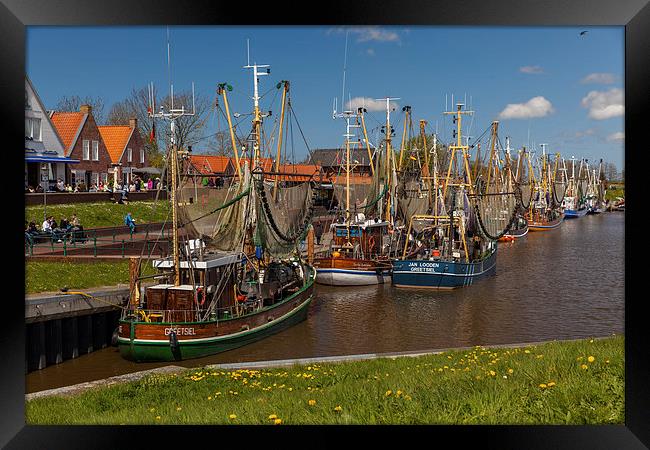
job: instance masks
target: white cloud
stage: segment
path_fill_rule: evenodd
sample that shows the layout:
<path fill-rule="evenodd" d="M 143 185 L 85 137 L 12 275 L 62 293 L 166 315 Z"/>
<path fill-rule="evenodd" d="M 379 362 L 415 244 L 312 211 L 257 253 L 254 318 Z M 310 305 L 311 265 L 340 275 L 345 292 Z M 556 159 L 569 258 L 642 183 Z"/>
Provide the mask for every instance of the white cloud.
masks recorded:
<path fill-rule="evenodd" d="M 524 119 L 542 117 L 554 112 L 554 109 L 550 101 L 549 101 L 542 96 L 537 96 L 524 103 L 514 104 L 508 104 L 505 108 L 499 115 L 499 119 Z"/>
<path fill-rule="evenodd" d="M 519 72 L 529 74 L 542 74 L 544 69 L 540 66 L 534 65 L 536 66 L 524 66 L 519 68 Z"/>
<path fill-rule="evenodd" d="M 386 42 L 400 42 L 400 38 L 396 31 L 387 30 L 377 26 L 364 26 L 362 27 L 339 27 L 328 30 L 328 34 L 333 33 L 339 33 L 349 32 L 357 35 L 356 42 L 367 42 L 371 41 Z"/>
<path fill-rule="evenodd" d="M 574 135 L 575 138 L 579 138 L 587 136 L 591 136 L 595 134 L 596 130 L 597 129 L 591 128 L 590 128 L 583 131 L 576 131 Z"/>
<path fill-rule="evenodd" d="M 591 91 L 581 101 L 582 106 L 589 109 L 589 117 L 596 120 L 604 120 L 610 118 L 624 115 L 624 103 L 623 90 L 619 88 L 613 88 L 607 91 Z"/>
<path fill-rule="evenodd" d="M 355 97 L 346 103 L 346 109 L 354 111 L 358 108 L 363 107 L 367 109 L 367 111 L 386 111 L 386 100 L 377 100 L 372 98 L 364 97 Z M 397 108 L 399 106 L 391 101 L 391 107 Z"/>
<path fill-rule="evenodd" d="M 616 132 L 607 136 L 607 141 L 613 142 L 616 141 L 624 141 L 625 139 L 625 133 L 623 132 Z"/>
<path fill-rule="evenodd" d="M 615 82 L 616 78 L 615 74 L 607 73 L 591 73 L 582 79 L 581 82 L 583 84 L 592 84 L 590 83 L 599 84 L 611 84 Z"/>

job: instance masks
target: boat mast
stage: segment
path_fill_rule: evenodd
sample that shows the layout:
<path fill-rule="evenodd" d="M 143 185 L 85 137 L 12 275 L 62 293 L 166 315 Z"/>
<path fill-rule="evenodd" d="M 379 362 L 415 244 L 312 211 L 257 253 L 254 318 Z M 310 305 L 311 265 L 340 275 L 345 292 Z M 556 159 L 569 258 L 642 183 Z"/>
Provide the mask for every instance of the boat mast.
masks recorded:
<path fill-rule="evenodd" d="M 260 112 L 259 103 L 260 99 L 258 85 L 260 76 L 265 76 L 270 74 L 270 65 L 262 64 L 264 65 L 253 64 L 252 66 L 249 61 L 248 64 L 242 68 L 252 69 L 253 71 L 254 97 L 253 95 L 254 107 L 253 118 L 252 122 L 253 126 L 254 151 L 253 164 L 253 170 L 260 165 L 261 137 L 261 125 L 263 117 L 267 117 L 270 113 L 264 113 Z M 263 71 L 258 71 L 258 69 L 267 69 Z"/>
<path fill-rule="evenodd" d="M 194 83 L 192 83 L 192 113 L 186 111 L 184 105 L 179 109 L 173 107 L 173 85 L 170 81 L 170 106 L 166 113 L 164 108 L 161 104 L 159 112 L 155 113 L 155 99 L 153 83 L 150 86 L 149 96 L 150 102 L 148 110 L 150 118 L 160 118 L 170 121 L 170 129 L 171 133 L 170 140 L 171 147 L 170 149 L 172 188 L 170 194 L 170 198 L 172 209 L 173 258 L 173 262 L 175 273 L 174 286 L 180 286 L 180 264 L 178 226 L 178 202 L 176 197 L 178 172 L 178 155 L 188 155 L 186 150 L 178 150 L 177 145 L 176 120 L 181 117 L 195 115 Z M 169 63 L 169 43 L 168 41 L 168 65 Z"/>
<path fill-rule="evenodd" d="M 224 102 L 226 115 L 228 122 L 232 146 L 235 159 L 236 169 L 239 180 L 241 181 L 242 179 L 241 169 L 239 159 L 238 149 L 236 143 L 235 136 L 229 109 L 229 105 L 226 93 L 226 90 L 231 90 L 232 88 L 226 83 L 219 83 L 217 91 L 217 95 L 222 95 Z"/>
<path fill-rule="evenodd" d="M 390 184 L 391 162 L 393 160 L 392 155 L 392 149 L 391 145 L 392 139 L 392 132 L 393 130 L 390 124 L 390 100 L 398 100 L 401 98 L 393 98 L 387 97 L 384 99 L 375 99 L 378 100 L 386 100 L 386 126 L 385 124 L 386 159 L 385 188 L 388 189 L 388 184 Z M 386 212 L 385 214 L 386 220 L 390 220 L 390 203 L 391 199 L 389 194 L 386 201 Z M 381 218 L 381 210 L 380 212 L 380 220 Z"/>
<path fill-rule="evenodd" d="M 276 173 L 274 183 L 273 199 L 276 200 L 277 194 L 277 188 L 279 176 L 281 157 L 281 151 L 283 132 L 284 119 L 286 98 L 289 88 L 289 82 L 283 79 L 278 85 L 278 87 L 283 86 L 282 97 L 282 103 L 280 120 L 279 125 L 279 133 L 275 169 Z"/>

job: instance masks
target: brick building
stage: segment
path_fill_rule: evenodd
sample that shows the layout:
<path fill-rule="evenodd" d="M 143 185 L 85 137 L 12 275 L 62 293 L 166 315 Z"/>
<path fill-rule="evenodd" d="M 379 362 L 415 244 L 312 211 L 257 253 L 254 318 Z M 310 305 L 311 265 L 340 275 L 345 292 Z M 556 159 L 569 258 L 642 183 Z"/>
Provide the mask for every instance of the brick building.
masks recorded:
<path fill-rule="evenodd" d="M 147 167 L 148 162 L 143 139 L 139 131 L 137 124 L 137 119 L 131 118 L 128 125 L 105 125 L 97 127 L 107 149 L 113 167 L 117 168 L 118 172 L 117 177 L 120 184 L 129 184 L 133 179 L 134 175 L 140 173 L 142 179 L 148 178 L 139 170 Z"/>
<path fill-rule="evenodd" d="M 88 105 L 80 105 L 80 112 L 51 112 L 51 119 L 65 147 L 65 157 L 80 161 L 74 168 L 66 167 L 66 182 L 73 184 L 85 183 L 86 188 L 101 181 L 106 183 L 108 179 L 108 174 L 112 172 L 112 160 L 100 133 L 99 129 L 92 114 L 92 108 Z"/>

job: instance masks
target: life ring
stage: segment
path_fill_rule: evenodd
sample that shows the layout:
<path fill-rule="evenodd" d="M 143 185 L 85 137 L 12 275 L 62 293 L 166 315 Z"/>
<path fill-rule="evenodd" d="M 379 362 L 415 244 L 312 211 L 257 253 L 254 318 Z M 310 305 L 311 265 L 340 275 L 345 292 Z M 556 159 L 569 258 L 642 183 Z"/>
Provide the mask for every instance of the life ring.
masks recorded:
<path fill-rule="evenodd" d="M 196 291 L 196 302 L 199 306 L 203 306 L 206 300 L 206 296 L 204 292 L 203 287 L 198 287 Z M 200 302 L 199 300 L 199 296 L 200 297 L 202 298 Z"/>

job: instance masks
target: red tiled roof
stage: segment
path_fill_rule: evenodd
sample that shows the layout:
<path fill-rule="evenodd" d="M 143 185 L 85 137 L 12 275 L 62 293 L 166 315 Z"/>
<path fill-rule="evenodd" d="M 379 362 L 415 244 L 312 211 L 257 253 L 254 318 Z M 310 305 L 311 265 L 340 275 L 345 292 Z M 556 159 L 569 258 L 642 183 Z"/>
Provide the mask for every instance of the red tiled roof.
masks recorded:
<path fill-rule="evenodd" d="M 274 168 L 274 163 L 272 159 L 270 158 L 260 158 L 260 163 L 264 172 L 268 172 L 273 170 Z M 244 166 L 245 161 L 251 161 L 247 158 L 240 158 L 239 160 L 240 164 L 240 168 Z M 236 158 L 232 157 L 228 159 L 230 159 L 233 165 L 234 168 L 235 166 L 235 159 Z M 251 168 L 250 164 L 249 163 L 249 168 Z"/>
<path fill-rule="evenodd" d="M 350 174 L 350 184 L 368 184 L 372 183 L 372 176 L 366 176 L 355 174 Z M 346 173 L 336 175 L 332 175 L 330 179 L 332 183 L 337 184 L 346 185 Z"/>
<path fill-rule="evenodd" d="M 54 112 L 51 119 L 65 147 L 66 156 L 69 156 L 68 152 L 74 140 L 78 133 L 80 126 L 82 125 L 85 114 L 80 112 Z"/>
<path fill-rule="evenodd" d="M 202 174 L 226 173 L 229 165 L 231 162 L 229 157 L 212 155 L 195 155 L 197 154 L 189 156 L 192 166 Z"/>
<path fill-rule="evenodd" d="M 106 125 L 104 126 L 98 126 L 100 134 L 106 146 L 108 152 L 113 163 L 118 163 L 133 131 L 133 128 L 127 125 Z"/>
<path fill-rule="evenodd" d="M 291 181 L 308 181 L 313 177 L 317 177 L 321 170 L 320 166 L 311 164 L 282 164 L 277 171 L 283 174 L 288 174 L 305 175 L 301 176 L 287 175 L 289 176 L 280 175 L 278 180 Z M 275 179 L 274 175 L 269 175 L 269 178 Z"/>

